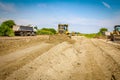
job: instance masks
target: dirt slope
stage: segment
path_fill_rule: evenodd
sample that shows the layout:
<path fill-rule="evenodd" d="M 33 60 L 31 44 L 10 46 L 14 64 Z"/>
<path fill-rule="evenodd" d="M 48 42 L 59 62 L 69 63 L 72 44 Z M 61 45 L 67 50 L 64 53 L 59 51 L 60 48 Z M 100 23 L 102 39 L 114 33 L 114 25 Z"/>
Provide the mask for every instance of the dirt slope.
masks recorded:
<path fill-rule="evenodd" d="M 35 51 L 39 49 L 45 48 L 45 47 L 49 45 L 44 43 L 40 43 L 38 44 L 27 48 L 14 52 L 4 56 L 0 56 L 0 64 L 1 62 L 0 67 L 5 64 L 9 62 L 13 61 L 19 58 L 28 54 L 33 51 Z M 22 54 L 21 55 L 21 53 L 22 53 Z"/>
<path fill-rule="evenodd" d="M 39 51 L 43 50 L 43 46 L 46 51 L 42 52 L 42 54 L 33 59 L 28 63 L 25 64 L 17 69 L 13 71 L 8 76 L 1 74 L 4 73 L 4 70 L 8 70 L 5 67 L 3 71 L 3 67 L 5 66 L 8 66 L 9 64 L 2 65 L 1 70 L 0 68 L 1 75 L 0 76 L 5 76 L 7 77 L 0 77 L 1 79 L 2 80 L 120 80 L 120 50 L 119 45 L 110 44 L 110 43 L 102 41 L 103 40 L 93 39 L 88 39 L 84 37 L 81 37 L 75 36 L 71 38 L 77 42 L 71 44 L 67 42 L 63 42 L 53 46 L 46 48 L 51 45 L 49 44 L 43 43 L 41 47 L 37 45 L 36 48 L 34 45 L 33 48 L 32 47 L 34 53 L 38 53 Z M 12 60 L 8 58 L 7 61 L 11 61 L 23 57 L 27 54 L 32 54 L 30 50 L 30 53 L 26 48 L 27 52 L 28 53 L 24 53 L 12 59 Z M 3 60 L 7 57 L 11 57 L 8 55 L 13 55 L 11 54 L 3 56 L 0 58 L 4 61 L 0 63 L 5 63 L 6 61 L 7 60 Z M 11 68 L 14 63 L 14 65 L 17 63 L 13 62 L 9 68 Z M 13 53 L 16 54 L 22 51 L 18 51 L 17 53 Z"/>

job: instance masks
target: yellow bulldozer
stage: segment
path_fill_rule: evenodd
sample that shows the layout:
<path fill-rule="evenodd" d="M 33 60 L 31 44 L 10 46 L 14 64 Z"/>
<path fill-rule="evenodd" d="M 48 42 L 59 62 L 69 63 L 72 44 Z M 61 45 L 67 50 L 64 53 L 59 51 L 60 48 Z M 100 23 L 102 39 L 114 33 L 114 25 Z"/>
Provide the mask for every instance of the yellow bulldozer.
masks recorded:
<path fill-rule="evenodd" d="M 72 36 L 68 30 L 68 24 L 58 24 L 58 34 L 60 34 L 67 35 L 70 39 L 71 37 Z"/>
<path fill-rule="evenodd" d="M 113 41 L 119 40 L 120 42 L 120 25 L 115 25 L 114 28 L 113 32 L 110 33 L 110 40 Z"/>
<path fill-rule="evenodd" d="M 58 24 L 58 34 L 64 34 L 69 35 L 68 26 L 68 24 Z"/>

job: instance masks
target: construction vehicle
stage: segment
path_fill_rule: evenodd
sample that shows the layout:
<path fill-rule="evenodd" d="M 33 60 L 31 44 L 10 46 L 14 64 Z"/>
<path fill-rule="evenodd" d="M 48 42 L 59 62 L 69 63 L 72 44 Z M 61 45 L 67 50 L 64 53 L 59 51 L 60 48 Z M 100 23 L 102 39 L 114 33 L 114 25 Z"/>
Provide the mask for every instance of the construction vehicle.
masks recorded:
<path fill-rule="evenodd" d="M 115 25 L 114 28 L 113 32 L 110 33 L 110 40 L 113 41 L 120 40 L 120 25 Z"/>
<path fill-rule="evenodd" d="M 26 36 L 34 36 L 36 34 L 36 30 L 32 27 L 28 26 L 23 26 L 15 25 L 14 24 L 13 29 L 15 35 Z"/>
<path fill-rule="evenodd" d="M 58 33 L 60 34 L 64 34 L 69 35 L 68 26 L 68 24 L 58 24 Z"/>
<path fill-rule="evenodd" d="M 68 24 L 58 24 L 58 34 L 64 34 L 68 36 L 70 39 L 72 35 L 69 33 L 68 28 Z"/>

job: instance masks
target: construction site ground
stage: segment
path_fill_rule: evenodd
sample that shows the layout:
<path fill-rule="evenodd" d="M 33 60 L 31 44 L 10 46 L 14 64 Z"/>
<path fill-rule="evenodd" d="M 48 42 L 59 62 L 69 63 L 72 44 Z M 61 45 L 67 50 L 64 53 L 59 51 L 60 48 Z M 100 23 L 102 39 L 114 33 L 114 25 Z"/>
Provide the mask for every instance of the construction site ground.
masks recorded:
<path fill-rule="evenodd" d="M 0 37 L 0 80 L 120 80 L 120 44 L 109 41 L 108 41 L 101 39 L 89 39 L 85 37 L 81 36 L 72 36 L 72 38 L 71 39 L 64 35 L 49 36 L 45 35 L 47 36 L 41 36 L 21 37 Z"/>

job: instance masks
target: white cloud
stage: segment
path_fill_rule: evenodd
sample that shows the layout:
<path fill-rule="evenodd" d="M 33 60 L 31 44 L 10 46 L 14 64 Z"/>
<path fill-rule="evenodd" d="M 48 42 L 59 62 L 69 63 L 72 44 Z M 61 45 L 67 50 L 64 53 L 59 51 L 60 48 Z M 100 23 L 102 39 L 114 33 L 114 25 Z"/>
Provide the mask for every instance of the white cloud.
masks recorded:
<path fill-rule="evenodd" d="M 66 18 L 62 17 L 58 17 L 52 18 L 54 17 L 48 18 L 44 18 L 32 20 L 28 20 L 24 19 L 15 20 L 17 24 L 28 25 L 28 24 L 37 25 L 41 28 L 44 27 L 53 27 L 57 29 L 57 25 L 61 23 L 62 24 L 69 24 L 70 27 L 69 27 L 71 31 L 75 31 L 86 32 L 98 32 L 98 31 L 101 27 L 105 27 L 109 29 L 111 32 L 114 26 L 115 25 L 120 23 L 120 19 L 119 21 L 120 16 L 114 17 L 112 18 L 114 19 L 98 19 L 100 20 L 96 19 L 92 18 L 93 19 L 89 18 L 84 18 L 72 16 L 73 17 Z M 87 29 L 89 31 L 84 31 Z"/>
<path fill-rule="evenodd" d="M 104 2 L 102 2 L 103 5 L 108 8 L 112 8 L 111 7 L 108 3 Z"/>
<path fill-rule="evenodd" d="M 17 25 L 27 25 L 32 24 L 32 21 L 31 21 L 27 19 L 16 19 L 15 22 Z"/>
<path fill-rule="evenodd" d="M 15 11 L 15 7 L 14 4 L 6 3 L 4 3 L 0 2 L 0 10 L 2 10 L 8 12 L 14 12 Z"/>
<path fill-rule="evenodd" d="M 14 20 L 16 24 L 21 25 L 28 25 L 30 24 L 34 26 L 35 25 L 36 25 L 40 28 L 45 27 L 52 27 L 56 29 L 57 31 L 57 27 L 59 23 L 63 24 L 66 23 L 64 24 L 69 24 L 69 30 L 72 31 L 76 31 L 84 33 L 91 33 L 98 32 L 101 27 L 105 27 L 109 29 L 109 31 L 112 31 L 114 26 L 115 25 L 120 24 L 120 15 L 118 15 L 120 14 L 116 15 L 113 17 L 111 18 L 113 19 L 101 19 L 87 18 L 75 16 L 67 17 L 62 16 L 56 17 L 49 17 L 49 18 L 44 16 L 40 16 L 40 18 L 34 19 L 25 19 L 27 18 L 22 19 L 24 18 L 20 19 L 22 18 L 12 19 Z M 0 22 L 1 22 L 9 19 L 7 18 L 0 18 Z"/>
<path fill-rule="evenodd" d="M 111 19 L 107 18 L 109 19 L 101 19 L 87 18 L 77 17 L 73 16 L 68 18 L 64 18 L 60 17 L 62 18 L 52 19 L 54 20 L 50 22 L 58 21 L 56 22 L 59 23 L 65 23 L 69 24 L 69 25 L 71 29 L 71 32 L 73 29 L 73 31 L 88 32 L 88 33 L 91 32 L 92 33 L 93 32 L 97 32 L 101 27 L 105 27 L 108 28 L 109 31 L 112 31 L 114 26 L 120 24 L 120 15 L 117 15 L 115 16 Z M 89 31 L 84 31 L 87 29 Z"/>

